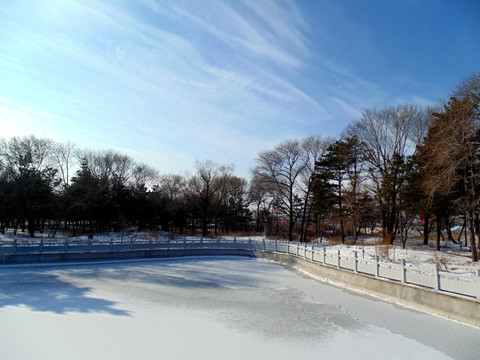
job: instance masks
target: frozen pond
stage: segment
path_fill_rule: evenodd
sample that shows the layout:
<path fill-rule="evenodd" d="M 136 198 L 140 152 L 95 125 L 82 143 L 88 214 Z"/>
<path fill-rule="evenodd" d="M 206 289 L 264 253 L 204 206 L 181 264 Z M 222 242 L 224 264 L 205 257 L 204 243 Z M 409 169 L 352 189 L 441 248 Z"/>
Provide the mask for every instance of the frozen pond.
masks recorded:
<path fill-rule="evenodd" d="M 478 357 L 480 329 L 401 307 L 347 291 L 318 281 L 287 267 L 268 262 L 244 258 L 220 257 L 205 257 L 161 260 L 36 266 L 0 267 L 0 359 L 293 359 L 449 359 L 472 359 Z"/>

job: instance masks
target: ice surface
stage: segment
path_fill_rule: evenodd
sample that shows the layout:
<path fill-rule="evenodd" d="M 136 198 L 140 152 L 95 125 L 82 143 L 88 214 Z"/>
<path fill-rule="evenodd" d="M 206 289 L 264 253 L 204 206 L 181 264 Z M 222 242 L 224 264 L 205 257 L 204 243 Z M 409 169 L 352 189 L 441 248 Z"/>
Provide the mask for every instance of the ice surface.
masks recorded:
<path fill-rule="evenodd" d="M 5 266 L 0 269 L 0 359 L 7 359 L 191 359 L 341 359 L 349 357 L 357 359 L 421 359 L 476 358 L 480 329 L 403 308 L 325 284 L 284 266 L 252 259 L 225 257 L 204 257 L 161 260 L 38 266 Z"/>

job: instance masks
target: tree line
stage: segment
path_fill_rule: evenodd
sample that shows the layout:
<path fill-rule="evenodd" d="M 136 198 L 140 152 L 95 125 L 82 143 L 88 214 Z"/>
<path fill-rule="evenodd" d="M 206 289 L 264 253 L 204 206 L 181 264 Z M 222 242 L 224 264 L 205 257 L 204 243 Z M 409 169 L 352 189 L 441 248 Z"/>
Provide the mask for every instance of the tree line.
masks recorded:
<path fill-rule="evenodd" d="M 405 245 L 414 226 L 427 244 L 432 230 L 436 231 L 436 248 L 444 235 L 454 242 L 462 241 L 450 232 L 453 222 L 462 223 L 461 235 L 468 236 L 473 260 L 477 262 L 480 248 L 480 146 L 480 74 L 476 73 L 463 80 L 452 93 L 449 101 L 435 107 L 424 107 L 406 104 L 364 110 L 359 118 L 348 125 L 337 139 L 315 135 L 302 139 L 285 140 L 272 149 L 259 153 L 252 168 L 250 181 L 235 175 L 233 165 L 219 165 L 209 160 L 197 161 L 190 175 L 162 174 L 148 165 L 138 163 L 128 156 L 111 150 L 92 151 L 79 149 L 74 143 L 59 143 L 33 136 L 0 139 L 0 231 L 5 232 L 7 228 L 25 230 L 33 237 L 36 231 L 63 229 L 86 232 L 121 231 L 129 228 L 161 230 L 180 233 L 197 231 L 203 235 L 243 231 L 286 234 L 290 240 L 308 241 L 327 232 L 337 234 L 341 242 L 350 241 L 356 242 L 360 234 L 380 227 L 385 244 L 392 244 L 396 241 Z"/>
<path fill-rule="evenodd" d="M 435 107 L 422 107 L 411 105 L 393 106 L 381 109 L 370 109 L 363 111 L 360 117 L 346 128 L 339 139 L 331 143 L 317 161 L 313 176 L 314 180 L 313 202 L 319 216 L 336 220 L 342 243 L 348 231 L 354 242 L 363 227 L 381 225 L 384 243 L 393 244 L 396 240 L 404 247 L 414 227 L 423 237 L 424 244 L 428 245 L 430 232 L 435 229 L 435 247 L 439 251 L 441 238 L 458 243 L 463 235 L 467 245 L 467 232 L 473 261 L 478 261 L 480 244 L 480 73 L 475 73 L 462 81 L 452 93 L 449 101 Z M 451 228 L 455 223 L 462 227 L 458 238 L 452 234 Z"/>
<path fill-rule="evenodd" d="M 406 104 L 364 110 L 359 118 L 346 127 L 338 139 L 311 137 L 303 141 L 287 140 L 272 150 L 263 152 L 256 159 L 257 166 L 253 169 L 251 187 L 261 188 L 257 202 L 266 214 L 278 210 L 288 221 L 288 239 L 293 239 L 294 227 L 299 226 L 300 239 L 306 240 L 310 225 L 315 225 L 317 235 L 324 231 L 336 232 L 342 243 L 348 238 L 355 244 L 360 233 L 380 227 L 384 244 L 392 244 L 397 240 L 404 248 L 413 228 L 423 237 L 423 243 L 427 246 L 432 230 L 436 231 L 435 247 L 439 250 L 441 239 L 445 237 L 455 243 L 461 241 L 460 237 L 455 238 L 451 231 L 453 223 L 461 223 L 461 233 L 470 244 L 473 260 L 478 261 L 480 245 L 480 90 L 480 73 L 475 73 L 461 82 L 453 92 L 448 102 L 434 107 L 424 107 Z"/>
<path fill-rule="evenodd" d="M 204 236 L 213 229 L 214 233 L 247 230 L 250 215 L 247 204 L 247 181 L 233 175 L 233 166 L 219 166 L 211 161 L 197 162 L 193 175 L 160 175 L 157 170 L 145 164 L 135 162 L 131 157 L 111 150 L 92 151 L 78 149 L 74 143 L 59 143 L 31 135 L 27 137 L 0 138 L 0 231 L 4 234 L 9 227 L 16 234 L 18 229 L 29 232 L 30 237 L 34 237 L 36 232 L 48 230 L 54 234 L 57 229 L 69 229 L 74 235 L 78 232 L 87 233 L 114 231 L 123 231 L 130 228 L 171 231 L 180 233 L 200 229 Z"/>

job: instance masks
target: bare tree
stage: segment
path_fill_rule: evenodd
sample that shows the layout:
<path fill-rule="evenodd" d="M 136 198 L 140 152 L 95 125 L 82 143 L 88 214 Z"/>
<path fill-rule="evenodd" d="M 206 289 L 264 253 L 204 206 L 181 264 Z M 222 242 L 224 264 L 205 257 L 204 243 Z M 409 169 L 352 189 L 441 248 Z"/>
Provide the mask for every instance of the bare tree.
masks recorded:
<path fill-rule="evenodd" d="M 271 215 L 272 200 L 268 191 L 262 184 L 261 179 L 254 175 L 251 180 L 248 193 L 249 201 L 255 208 L 256 232 L 259 232 L 263 223 L 265 236 L 269 236 L 270 226 L 269 222 L 269 218 Z"/>
<path fill-rule="evenodd" d="M 209 221 L 216 221 L 217 211 L 224 197 L 227 193 L 227 180 L 231 175 L 233 171 L 233 165 L 227 166 L 220 166 L 209 160 L 202 162 L 198 161 L 195 163 L 196 173 L 188 179 L 185 191 L 185 196 L 192 209 L 200 219 L 202 231 L 202 236 L 206 236 L 208 232 L 208 227 Z"/>
<path fill-rule="evenodd" d="M 165 225 L 169 231 L 177 231 L 178 233 L 182 233 L 187 221 L 187 207 L 185 194 L 186 194 L 187 181 L 186 177 L 178 174 L 168 174 L 160 176 L 159 183 L 154 192 L 158 198 L 157 200 L 163 204 L 162 208 L 165 210 L 164 216 L 168 221 Z"/>
<path fill-rule="evenodd" d="M 27 168 L 31 170 L 39 171 L 53 166 L 51 161 L 54 144 L 52 140 L 43 138 L 38 138 L 32 135 L 25 137 L 13 137 L 8 140 L 1 138 L 0 141 L 0 156 L 4 169 L 13 172 L 17 172 L 21 168 Z"/>
<path fill-rule="evenodd" d="M 468 98 L 472 105 L 475 110 L 477 118 L 480 114 L 479 112 L 480 110 L 480 72 L 475 72 L 477 73 L 473 73 L 459 83 L 453 93 L 453 97 L 460 99 Z"/>
<path fill-rule="evenodd" d="M 241 229 L 246 230 L 248 219 L 249 221 L 249 212 L 247 204 L 247 181 L 243 178 L 231 175 L 226 178 L 226 186 L 224 190 L 224 194 L 221 206 L 220 221 L 224 232 L 228 232 L 232 231 L 236 232 Z"/>
<path fill-rule="evenodd" d="M 54 148 L 52 152 L 52 157 L 55 165 L 58 170 L 58 174 L 62 184 L 64 187 L 68 187 L 70 184 L 71 175 L 71 171 L 78 163 L 76 154 L 77 148 L 75 144 L 71 142 L 67 142 L 61 143 L 54 144 Z"/>
<path fill-rule="evenodd" d="M 127 155 L 119 153 L 113 150 L 104 150 L 94 151 L 85 150 L 77 152 L 77 157 L 81 162 L 85 160 L 88 164 L 90 170 L 95 177 L 106 184 L 116 183 L 126 187 L 133 180 L 133 174 L 135 167 L 135 163 L 133 159 Z"/>
<path fill-rule="evenodd" d="M 273 150 L 260 153 L 256 160 L 257 165 L 252 171 L 253 176 L 257 178 L 265 189 L 267 189 L 278 207 L 288 220 L 288 240 L 293 241 L 293 231 L 299 215 L 301 202 L 297 191 L 297 187 L 302 173 L 307 166 L 300 141 L 296 140 L 288 140 L 281 143 Z"/>
<path fill-rule="evenodd" d="M 357 138 L 366 163 L 371 182 L 382 212 L 383 238 L 386 243 L 393 243 L 395 236 L 395 225 L 397 221 L 398 209 L 398 199 L 402 178 L 402 169 L 407 155 L 412 154 L 418 141 L 422 136 L 422 129 L 426 129 L 426 113 L 421 107 L 410 105 L 403 105 L 395 107 L 388 107 L 380 110 L 370 109 L 363 111 L 361 118 L 347 128 L 346 133 Z"/>
<path fill-rule="evenodd" d="M 159 174 L 157 170 L 144 163 L 139 164 L 135 164 L 132 169 L 131 186 L 135 189 L 141 189 L 146 191 L 150 191 L 157 186 L 160 180 Z"/>
<path fill-rule="evenodd" d="M 185 178 L 181 175 L 175 174 L 165 174 L 160 177 L 159 182 L 158 190 L 167 198 L 172 200 L 176 200 L 180 197 L 184 195 L 184 192 L 186 184 Z"/>
<path fill-rule="evenodd" d="M 475 247 L 480 247 L 480 203 L 479 199 L 480 191 L 480 167 L 478 163 L 480 139 L 480 127 L 478 123 L 477 111 L 474 101 L 467 97 L 460 100 L 453 97 L 449 103 L 444 106 L 444 110 L 436 115 L 421 150 L 421 155 L 425 160 L 426 164 L 423 170 L 423 187 L 431 199 L 439 195 L 455 197 L 458 206 L 466 211 L 468 215 L 468 224 L 473 261 L 478 261 L 479 255 Z M 477 234 L 478 245 L 475 244 L 475 234 Z"/>

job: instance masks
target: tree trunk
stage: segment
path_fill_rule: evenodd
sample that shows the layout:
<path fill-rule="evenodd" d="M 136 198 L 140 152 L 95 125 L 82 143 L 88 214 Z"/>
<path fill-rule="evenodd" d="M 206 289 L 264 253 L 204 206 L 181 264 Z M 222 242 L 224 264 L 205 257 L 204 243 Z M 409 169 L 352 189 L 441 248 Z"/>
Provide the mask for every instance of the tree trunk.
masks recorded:
<path fill-rule="evenodd" d="M 208 222 L 206 218 L 202 219 L 202 236 L 205 237 L 207 236 L 208 229 L 208 225 L 207 222 Z"/>
<path fill-rule="evenodd" d="M 382 225 L 383 229 L 383 240 L 385 244 L 389 244 L 389 245 L 393 244 L 395 238 L 394 233 L 394 221 L 392 221 L 392 217 L 394 217 L 393 212 L 384 210 L 383 213 L 382 217 L 383 223 Z"/>
<path fill-rule="evenodd" d="M 451 241 L 456 244 L 457 242 L 454 238 L 451 229 L 451 223 L 448 217 L 445 217 L 446 229 L 448 237 L 448 240 Z M 462 227 L 462 231 L 463 233 L 463 229 Z"/>
<path fill-rule="evenodd" d="M 425 216 L 424 221 L 423 241 L 423 245 L 428 246 L 429 234 L 429 224 L 430 216 Z"/>
<path fill-rule="evenodd" d="M 353 224 L 353 242 L 354 246 L 356 244 L 358 235 L 357 230 L 357 224 L 358 226 L 355 215 L 354 217 Z"/>
<path fill-rule="evenodd" d="M 303 239 L 306 238 L 305 231 L 305 226 L 306 218 L 305 220 L 306 214 L 306 207 L 304 210 L 304 213 L 302 217 L 300 233 L 300 240 L 301 242 L 305 240 Z"/>
<path fill-rule="evenodd" d="M 28 221 L 28 231 L 30 239 L 35 237 L 35 219 L 33 218 L 29 218 Z"/>
<path fill-rule="evenodd" d="M 475 251 L 477 262 L 480 258 L 480 222 L 479 213 L 476 211 L 474 214 L 475 227 L 475 231 L 476 233 L 478 246 L 476 247 L 473 243 L 472 252 Z"/>
<path fill-rule="evenodd" d="M 396 204 L 394 199 L 392 202 L 392 208 L 390 209 L 389 224 L 388 233 L 389 231 L 389 245 L 393 245 L 395 239 L 396 231 L 396 221 L 397 219 Z"/>
<path fill-rule="evenodd" d="M 321 242 L 323 242 L 324 232 L 324 222 L 322 218 L 320 225 L 320 236 Z"/>
<path fill-rule="evenodd" d="M 290 220 L 288 232 L 288 237 L 289 241 L 293 241 L 293 233 L 294 225 L 295 225 L 293 221 L 293 219 L 291 216 Z"/>
<path fill-rule="evenodd" d="M 345 242 L 345 237 L 344 222 L 342 216 L 340 219 L 341 238 L 341 243 L 344 244 Z"/>
<path fill-rule="evenodd" d="M 256 219 L 256 231 L 257 233 L 260 232 L 260 204 L 257 204 L 257 208 L 256 213 L 257 214 Z"/>
<path fill-rule="evenodd" d="M 468 213 L 468 226 L 470 234 L 469 233 L 470 240 L 472 259 L 473 263 L 478 261 L 478 256 L 475 245 L 475 235 L 474 226 L 473 211 L 470 210 Z"/>
<path fill-rule="evenodd" d="M 345 242 L 345 233 L 344 226 L 343 211 L 342 192 L 342 188 L 341 175 L 340 178 L 338 180 L 338 185 L 339 205 L 339 215 L 341 234 L 341 243 L 344 244 Z"/>
<path fill-rule="evenodd" d="M 290 187 L 289 206 L 289 220 L 288 237 L 289 241 L 293 241 L 293 231 L 295 224 L 294 214 L 293 201 L 293 186 Z"/>
<path fill-rule="evenodd" d="M 440 217 L 438 214 L 436 217 L 436 247 L 435 247 L 437 251 L 440 251 L 440 247 L 441 231 L 441 224 Z"/>
<path fill-rule="evenodd" d="M 311 202 L 309 207 L 308 208 L 308 212 L 307 212 L 309 215 L 307 217 L 304 232 L 303 237 L 304 235 L 303 242 L 307 242 L 308 229 L 311 222 L 311 219 L 310 214 L 312 213 L 313 203 L 314 202 Z"/>
<path fill-rule="evenodd" d="M 454 241 L 454 243 L 460 243 L 461 246 L 461 240 L 462 242 L 461 238 L 465 230 L 466 233 L 466 223 L 464 222 L 462 226 L 462 228 L 457 241 Z"/>
<path fill-rule="evenodd" d="M 18 225 L 18 219 L 15 219 L 15 222 L 13 232 L 13 236 L 16 236 L 17 235 Z"/>

